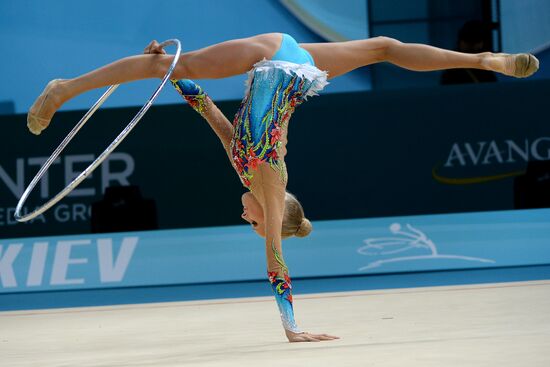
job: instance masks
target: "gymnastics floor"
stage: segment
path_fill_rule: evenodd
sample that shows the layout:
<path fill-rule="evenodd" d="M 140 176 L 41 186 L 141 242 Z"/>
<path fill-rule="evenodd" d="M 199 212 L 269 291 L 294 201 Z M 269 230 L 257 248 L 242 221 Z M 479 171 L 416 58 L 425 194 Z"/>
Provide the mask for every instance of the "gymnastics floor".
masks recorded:
<path fill-rule="evenodd" d="M 550 280 L 529 281 L 343 292 L 296 295 L 295 310 L 300 326 L 307 331 L 339 335 L 342 339 L 329 342 L 291 344 L 286 342 L 272 297 L 262 297 L 84 307 L 0 312 L 0 366 L 263 366 L 398 366 L 402 367 L 513 366 L 550 367 Z"/>

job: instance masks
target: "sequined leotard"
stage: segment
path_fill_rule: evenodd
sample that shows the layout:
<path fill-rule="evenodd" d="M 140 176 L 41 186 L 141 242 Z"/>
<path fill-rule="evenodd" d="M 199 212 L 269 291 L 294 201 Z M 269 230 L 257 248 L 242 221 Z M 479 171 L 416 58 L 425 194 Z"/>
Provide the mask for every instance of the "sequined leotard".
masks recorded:
<path fill-rule="evenodd" d="M 284 161 L 284 156 L 286 152 L 286 134 L 289 120 L 296 107 L 302 103 L 309 96 L 316 95 L 327 83 L 327 74 L 316 68 L 310 55 L 303 49 L 289 35 L 284 35 L 281 47 L 271 60 L 265 60 L 257 63 L 249 73 L 246 84 L 247 88 L 244 98 L 233 122 L 234 132 L 231 147 L 231 153 L 234 167 L 239 175 L 244 186 L 250 189 L 254 171 L 261 163 L 267 163 L 280 174 L 282 180 L 286 182 L 286 169 Z M 295 62 L 304 62 L 299 64 Z"/>

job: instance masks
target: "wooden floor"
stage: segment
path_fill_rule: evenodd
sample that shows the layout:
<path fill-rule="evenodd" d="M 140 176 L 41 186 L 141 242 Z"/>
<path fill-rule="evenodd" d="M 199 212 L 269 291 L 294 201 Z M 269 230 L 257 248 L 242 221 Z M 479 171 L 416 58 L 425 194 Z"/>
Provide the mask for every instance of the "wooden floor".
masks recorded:
<path fill-rule="evenodd" d="M 511 366 L 550 367 L 550 281 L 529 282 L 337 293 L 295 296 L 295 307 L 299 325 L 305 330 L 342 336 L 341 341 L 287 344 L 280 325 L 273 298 L 255 298 L 47 310 L 0 313 L 0 367 L 31 366 L 156 366 L 338 366 L 461 367 L 484 366 L 498 367 Z"/>

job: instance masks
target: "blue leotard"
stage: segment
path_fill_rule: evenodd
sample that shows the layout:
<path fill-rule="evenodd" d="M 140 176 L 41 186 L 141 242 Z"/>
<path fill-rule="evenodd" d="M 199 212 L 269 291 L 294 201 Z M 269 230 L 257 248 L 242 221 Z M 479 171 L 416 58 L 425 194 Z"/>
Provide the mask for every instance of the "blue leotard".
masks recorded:
<path fill-rule="evenodd" d="M 287 34 L 282 34 L 282 41 L 279 49 L 270 60 L 276 60 L 292 62 L 298 64 L 309 64 L 315 66 L 314 60 L 310 53 L 306 50 L 300 47 L 294 38 Z"/>
<path fill-rule="evenodd" d="M 287 34 L 282 34 L 282 39 L 280 47 L 271 59 L 258 62 L 248 74 L 245 96 L 233 120 L 234 133 L 231 145 L 232 162 L 245 187 L 250 188 L 254 170 L 262 163 L 267 163 L 274 169 L 280 173 L 282 181 L 286 181 L 286 168 L 284 162 L 284 155 L 282 138 L 286 133 L 288 122 L 296 107 L 305 101 L 307 97 L 315 95 L 327 84 L 327 73 L 322 71 L 315 67 L 313 58 L 309 52 L 299 46 L 295 40 Z M 178 90 L 187 99 L 191 106 L 201 113 L 204 106 L 206 96 L 195 83 L 189 80 L 172 81 Z"/>
<path fill-rule="evenodd" d="M 304 102 L 307 97 L 315 95 L 327 85 L 327 73 L 316 68 L 310 53 L 301 48 L 294 39 L 287 34 L 283 34 L 281 46 L 271 60 L 265 60 L 255 64 L 249 74 L 245 96 L 233 122 L 234 134 L 231 146 L 231 153 L 234 165 L 245 187 L 250 188 L 254 170 L 260 163 L 268 163 L 274 169 L 280 173 L 282 179 L 286 182 L 286 168 L 282 151 L 283 144 L 281 138 L 286 132 L 288 122 L 296 106 Z"/>

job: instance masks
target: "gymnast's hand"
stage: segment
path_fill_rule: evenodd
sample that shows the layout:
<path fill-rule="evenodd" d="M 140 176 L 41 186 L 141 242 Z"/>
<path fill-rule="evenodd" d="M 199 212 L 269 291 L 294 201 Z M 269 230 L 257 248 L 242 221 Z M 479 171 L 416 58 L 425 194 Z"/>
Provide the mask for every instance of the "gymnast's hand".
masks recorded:
<path fill-rule="evenodd" d="M 144 54 L 166 54 L 166 52 L 160 45 L 156 40 L 154 40 L 150 42 L 150 43 L 144 50 Z"/>
<path fill-rule="evenodd" d="M 295 333 L 289 330 L 285 330 L 286 335 L 290 343 L 291 342 L 313 342 L 326 341 L 338 339 L 340 338 L 338 337 L 325 334 L 313 334 L 305 332 L 301 333 Z"/>

